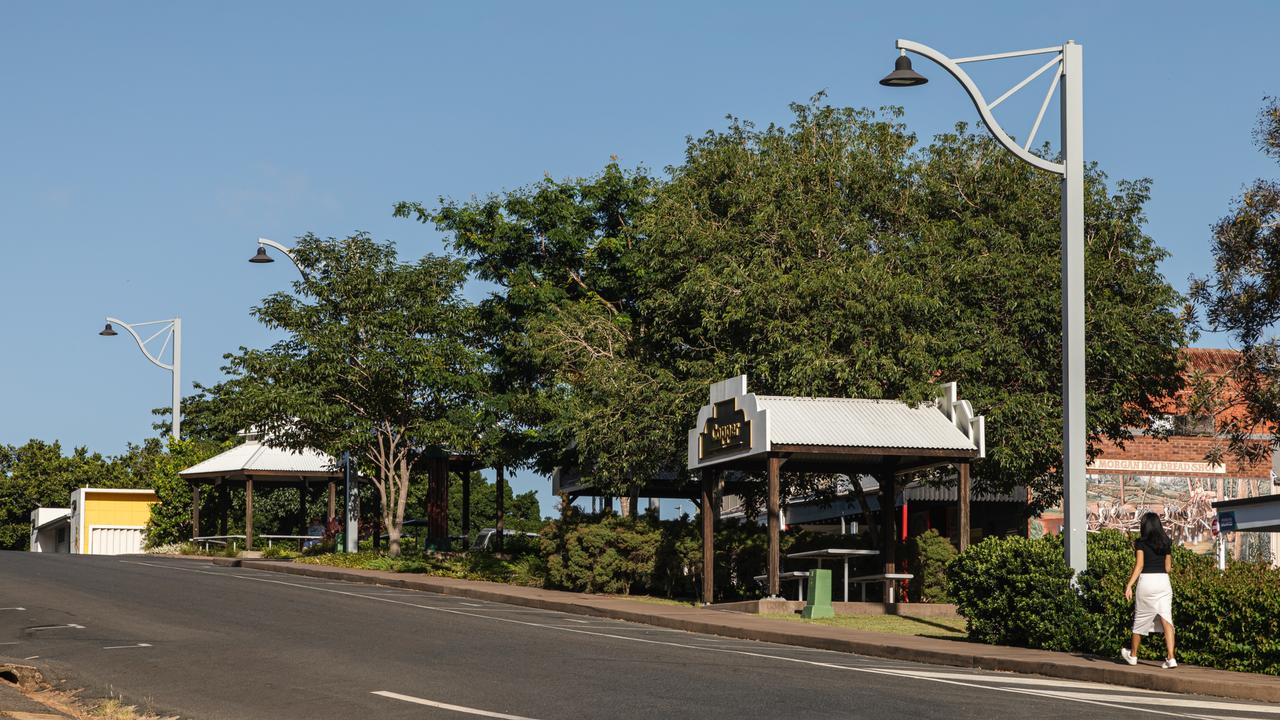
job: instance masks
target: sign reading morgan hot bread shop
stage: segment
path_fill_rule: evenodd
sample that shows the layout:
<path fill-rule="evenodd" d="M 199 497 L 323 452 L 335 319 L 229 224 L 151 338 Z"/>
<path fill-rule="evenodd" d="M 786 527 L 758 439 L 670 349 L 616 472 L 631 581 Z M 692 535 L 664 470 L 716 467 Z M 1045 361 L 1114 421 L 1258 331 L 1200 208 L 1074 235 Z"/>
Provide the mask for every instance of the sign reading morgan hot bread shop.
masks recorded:
<path fill-rule="evenodd" d="M 712 416 L 705 422 L 699 437 L 699 458 L 707 458 L 751 449 L 751 423 L 742 409 L 738 408 L 736 398 L 731 398 L 714 404 Z"/>

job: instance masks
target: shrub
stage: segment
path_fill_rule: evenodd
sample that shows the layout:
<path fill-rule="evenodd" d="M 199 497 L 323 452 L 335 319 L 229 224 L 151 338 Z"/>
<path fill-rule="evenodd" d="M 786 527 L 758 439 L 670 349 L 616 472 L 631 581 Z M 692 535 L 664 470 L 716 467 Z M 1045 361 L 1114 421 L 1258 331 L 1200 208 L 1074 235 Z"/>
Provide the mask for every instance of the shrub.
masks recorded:
<path fill-rule="evenodd" d="M 1115 655 L 1130 638 L 1134 605 L 1124 597 L 1124 588 L 1134 565 L 1133 537 L 1117 531 L 1107 530 L 1088 534 L 1089 568 L 1079 576 L 1078 590 L 1071 589 L 1060 540 L 1052 536 L 1031 540 L 1019 538 L 992 538 L 970 548 L 949 565 L 950 589 L 966 619 L 971 639 L 984 642 L 1092 653 L 1108 657 Z M 1280 674 L 1280 570 L 1261 563 L 1234 563 L 1220 573 L 1212 559 L 1175 546 L 1171 581 L 1174 591 L 1173 609 L 1179 657 L 1188 663 L 1228 670 Z M 1163 640 L 1155 634 L 1143 645 L 1142 656 L 1153 659 L 1164 657 Z"/>
<path fill-rule="evenodd" d="M 936 530 L 932 529 L 911 539 L 907 554 L 911 557 L 910 571 L 914 576 L 911 582 L 911 593 L 919 602 L 934 603 L 951 603 L 951 597 L 948 593 L 946 567 L 957 555 L 957 551 L 948 538 L 939 535 Z"/>
<path fill-rule="evenodd" d="M 300 557 L 300 553 L 283 545 L 274 544 L 262 550 L 261 557 L 265 559 L 292 559 Z"/>
<path fill-rule="evenodd" d="M 949 582 L 948 590 L 965 619 L 970 638 L 980 642 L 1067 651 L 1076 649 L 1084 611 L 1080 597 L 1071 586 L 1073 573 L 1065 563 L 1061 541 L 1051 536 L 1033 540 L 1015 537 L 990 538 L 971 546 L 954 560 L 948 568 Z"/>

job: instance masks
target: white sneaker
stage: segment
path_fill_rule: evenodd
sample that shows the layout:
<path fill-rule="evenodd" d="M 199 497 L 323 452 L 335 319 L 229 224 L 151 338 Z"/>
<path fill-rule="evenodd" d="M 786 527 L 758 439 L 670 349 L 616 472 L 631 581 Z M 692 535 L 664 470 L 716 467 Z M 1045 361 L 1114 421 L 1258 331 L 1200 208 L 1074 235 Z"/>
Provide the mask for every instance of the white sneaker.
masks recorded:
<path fill-rule="evenodd" d="M 1120 652 L 1121 657 L 1127 664 L 1131 665 L 1136 665 L 1138 661 L 1137 658 L 1132 656 L 1131 651 L 1127 648 L 1122 648 Z"/>
<path fill-rule="evenodd" d="M 1178 664 L 1175 658 L 1167 658 L 1161 666 L 1165 669 L 1177 668 Z"/>

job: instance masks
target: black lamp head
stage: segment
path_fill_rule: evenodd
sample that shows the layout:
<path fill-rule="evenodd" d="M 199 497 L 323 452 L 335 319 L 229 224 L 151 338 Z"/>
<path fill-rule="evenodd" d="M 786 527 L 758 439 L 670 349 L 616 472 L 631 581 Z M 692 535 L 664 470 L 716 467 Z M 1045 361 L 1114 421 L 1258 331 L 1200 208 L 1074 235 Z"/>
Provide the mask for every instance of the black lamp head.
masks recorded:
<path fill-rule="evenodd" d="M 105 336 L 115 336 L 119 334 L 112 328 L 112 324 L 108 322 L 105 326 L 103 330 L 98 335 Z"/>
<path fill-rule="evenodd" d="M 908 87 L 922 85 L 928 82 L 928 79 L 913 70 L 910 58 L 903 54 L 896 59 L 894 71 L 889 74 L 879 81 L 881 85 L 893 87 Z"/>
<path fill-rule="evenodd" d="M 248 261 L 252 263 L 271 263 L 275 261 L 267 252 L 265 247 L 260 245 L 257 250 L 256 254 Z"/>

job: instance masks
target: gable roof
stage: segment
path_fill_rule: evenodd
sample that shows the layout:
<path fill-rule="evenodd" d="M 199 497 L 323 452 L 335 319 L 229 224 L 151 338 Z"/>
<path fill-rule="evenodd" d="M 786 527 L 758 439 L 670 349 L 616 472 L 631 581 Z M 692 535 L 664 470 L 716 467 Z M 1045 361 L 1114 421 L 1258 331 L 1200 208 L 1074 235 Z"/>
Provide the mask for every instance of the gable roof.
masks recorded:
<path fill-rule="evenodd" d="M 975 444 L 933 404 L 910 406 L 898 401 L 842 398 L 815 398 L 757 395 L 756 399 L 760 408 L 768 412 L 768 438 L 771 444 L 952 450 L 975 450 Z"/>
<path fill-rule="evenodd" d="M 341 474 L 333 457 L 310 448 L 300 452 L 269 446 L 252 437 L 246 442 L 179 472 L 180 477 L 191 479 L 211 477 L 266 475 L 296 476 L 301 475 L 337 476 Z"/>

